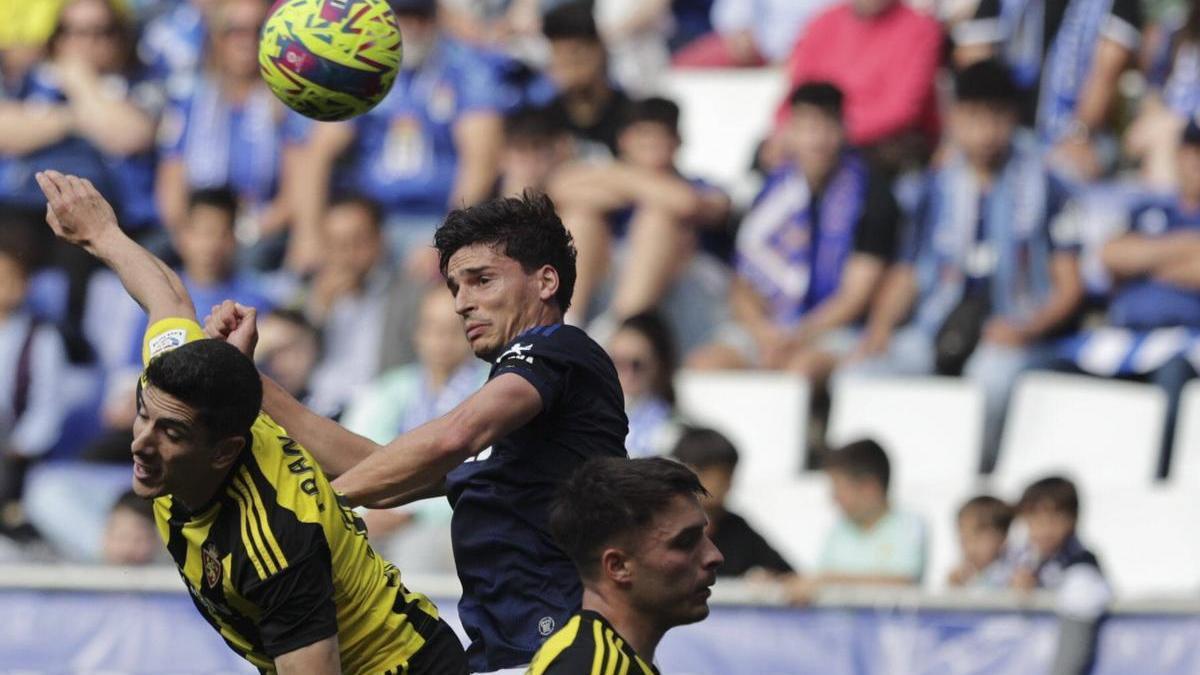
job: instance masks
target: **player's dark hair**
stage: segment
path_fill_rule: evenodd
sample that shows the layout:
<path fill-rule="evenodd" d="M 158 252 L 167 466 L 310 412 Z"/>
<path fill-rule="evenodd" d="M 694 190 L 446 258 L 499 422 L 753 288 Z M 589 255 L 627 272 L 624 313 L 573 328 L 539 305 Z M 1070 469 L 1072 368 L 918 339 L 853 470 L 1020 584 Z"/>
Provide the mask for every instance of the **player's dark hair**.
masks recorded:
<path fill-rule="evenodd" d="M 827 471 L 839 471 L 857 479 L 869 478 L 877 481 L 886 494 L 890 480 L 890 462 L 884 449 L 874 439 L 863 439 L 848 444 L 826 455 L 823 461 L 822 468 Z"/>
<path fill-rule="evenodd" d="M 829 117 L 839 122 L 843 121 L 844 95 L 840 88 L 829 82 L 809 82 L 798 86 L 792 93 L 789 100 L 793 109 L 802 105 L 814 107 Z"/>
<path fill-rule="evenodd" d="M 1063 476 L 1050 476 L 1034 482 L 1026 488 L 1018 504 L 1018 512 L 1025 513 L 1049 505 L 1054 511 L 1077 518 L 1079 513 L 1079 500 L 1077 488 L 1073 482 Z"/>
<path fill-rule="evenodd" d="M 546 13 L 542 21 L 542 28 L 544 36 L 549 40 L 577 39 L 591 42 L 600 43 L 601 39 L 594 17 L 591 3 L 584 0 L 577 0 L 559 6 Z"/>
<path fill-rule="evenodd" d="M 544 194 L 528 190 L 520 197 L 497 198 L 471 207 L 451 211 L 435 234 L 435 246 L 439 252 L 441 273 L 446 274 L 451 257 L 462 248 L 480 244 L 495 247 L 498 252 L 517 261 L 528 275 L 546 264 L 556 269 L 559 277 L 559 287 L 554 299 L 563 313 L 569 309 L 576 279 L 576 252 L 571 235 L 564 226 L 550 198 Z"/>
<path fill-rule="evenodd" d="M 664 126 L 675 136 L 679 138 L 680 107 L 672 100 L 661 97 L 652 97 L 634 102 L 626 108 L 621 118 L 621 128 L 623 129 L 638 123 L 655 123 Z"/>
<path fill-rule="evenodd" d="M 329 202 L 326 211 L 341 207 L 350 207 L 362 209 L 368 216 L 369 223 L 375 231 L 382 231 L 384 216 L 384 209 L 378 201 L 364 195 L 356 193 L 339 194 Z"/>
<path fill-rule="evenodd" d="M 982 104 L 1015 111 L 1021 104 L 1021 95 L 1007 67 L 997 60 L 983 60 L 975 63 L 957 72 L 954 79 L 955 102 Z"/>
<path fill-rule="evenodd" d="M 123 509 L 131 511 L 148 520 L 154 521 L 153 506 L 153 501 L 138 496 L 133 490 L 127 490 L 119 496 L 110 509 L 110 513 Z"/>
<path fill-rule="evenodd" d="M 263 393 L 259 374 L 251 360 L 227 342 L 206 339 L 191 342 L 166 352 L 151 360 L 145 371 L 145 384 L 165 393 L 194 409 L 198 420 L 212 441 L 248 434 L 260 410 Z M 139 408 L 142 403 L 139 389 Z"/>
<path fill-rule="evenodd" d="M 549 527 L 553 538 L 573 562 L 584 579 L 595 579 L 601 552 L 619 539 L 645 527 L 677 496 L 707 495 L 695 473 L 681 463 L 665 458 L 628 459 L 623 457 L 607 457 L 592 460 L 579 467 L 572 476 L 559 487 L 550 512 Z"/>
<path fill-rule="evenodd" d="M 672 456 L 679 461 L 699 470 L 715 467 L 723 467 L 732 472 L 738 464 L 739 454 L 733 443 L 725 436 L 714 429 L 701 427 L 689 427 L 683 431 L 672 452 Z"/>
<path fill-rule="evenodd" d="M 674 336 L 669 326 L 657 312 L 647 311 L 626 318 L 620 325 L 619 331 L 631 331 L 640 335 L 648 341 L 659 365 L 655 380 L 651 384 L 654 394 L 673 405 L 676 400 L 674 380 L 678 366 L 678 358 Z"/>
<path fill-rule="evenodd" d="M 1007 533 L 1015 516 L 1015 511 L 1011 505 L 996 497 L 989 495 L 980 495 L 970 499 L 963 504 L 958 511 L 957 516 L 959 520 L 970 517 L 978 519 L 991 529 L 1003 535 Z"/>
<path fill-rule="evenodd" d="M 189 214 L 199 207 L 205 207 L 218 210 L 227 216 L 231 227 L 236 221 L 239 208 L 238 196 L 230 186 L 214 187 L 194 190 L 188 195 L 188 210 Z"/>
<path fill-rule="evenodd" d="M 539 145 L 549 145 L 555 140 L 564 136 L 568 133 L 567 123 L 558 107 L 522 107 L 506 116 L 504 122 L 505 139 L 507 144 Z"/>

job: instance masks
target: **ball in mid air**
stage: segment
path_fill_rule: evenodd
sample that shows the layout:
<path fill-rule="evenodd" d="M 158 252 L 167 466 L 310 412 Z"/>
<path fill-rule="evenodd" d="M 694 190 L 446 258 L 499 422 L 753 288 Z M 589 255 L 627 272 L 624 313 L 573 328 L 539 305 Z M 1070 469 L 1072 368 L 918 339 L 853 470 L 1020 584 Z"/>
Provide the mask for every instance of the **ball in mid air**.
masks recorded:
<path fill-rule="evenodd" d="M 402 41 L 396 17 L 385 0 L 276 0 L 262 31 L 259 54 L 260 70 L 270 89 L 289 107 L 303 115 L 321 121 L 344 120 L 364 113 L 380 102 L 391 89 L 401 63 Z"/>

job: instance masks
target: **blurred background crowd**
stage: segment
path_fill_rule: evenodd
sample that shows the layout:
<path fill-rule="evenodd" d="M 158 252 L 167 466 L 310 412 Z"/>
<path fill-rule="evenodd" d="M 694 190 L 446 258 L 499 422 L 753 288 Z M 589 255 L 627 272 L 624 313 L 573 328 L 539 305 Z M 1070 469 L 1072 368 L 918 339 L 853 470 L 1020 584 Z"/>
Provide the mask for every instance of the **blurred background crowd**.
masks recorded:
<path fill-rule="evenodd" d="M 570 317 L 609 349 L 626 395 L 630 455 L 671 454 L 697 468 L 713 495 L 709 513 L 730 574 L 783 578 L 792 599 L 804 602 L 821 583 L 921 584 L 929 523 L 890 506 L 888 449 L 868 440 L 828 449 L 823 432 L 836 382 L 889 375 L 961 377 L 983 391 L 982 438 L 969 451 L 972 472 L 983 478 L 1000 462 L 1007 403 L 1020 373 L 1037 369 L 1154 383 L 1169 402 L 1155 444 L 1158 479 L 1171 476 L 1176 407 L 1200 355 L 1200 3 L 1168 0 L 392 0 L 404 36 L 404 66 L 390 95 L 372 112 L 345 123 L 317 124 L 284 109 L 258 77 L 258 31 L 270 6 L 263 0 L 0 0 L 0 558 L 145 563 L 162 556 L 147 509 L 125 492 L 144 317 L 112 276 L 50 235 L 32 173 L 49 168 L 90 178 L 114 204 L 124 229 L 180 270 L 201 315 L 227 297 L 259 309 L 258 365 L 311 407 L 382 443 L 454 407 L 486 379 L 487 365 L 472 358 L 430 246 L 432 233 L 448 209 L 533 189 L 549 192 L 579 248 L 579 280 Z M 839 514 L 815 561 L 789 561 L 725 504 L 739 457 L 733 443 L 677 407 L 673 381 L 678 369 L 792 373 L 810 386 L 807 438 L 790 449 L 798 466 L 825 467 Z M 1105 596 L 1097 560 L 1075 535 L 1080 495 L 1066 477 L 1045 477 L 1009 503 L 982 494 L 943 517 L 956 522 L 963 549 L 949 582 L 1023 588 L 1062 585 L 1070 567 L 1088 599 Z M 439 502 L 368 514 L 371 534 L 404 570 L 450 571 L 447 506 Z M 718 83 L 765 76 L 777 83 L 774 101 L 685 139 L 686 120 L 733 103 L 719 94 L 680 105 L 670 82 L 689 77 Z M 721 181 L 681 168 L 683 148 L 715 149 Z M 745 126 L 763 130 L 748 148 L 733 143 Z M 1028 532 L 1020 545 L 1004 543 L 1014 520 Z M 772 532 L 808 527 L 801 512 Z"/>

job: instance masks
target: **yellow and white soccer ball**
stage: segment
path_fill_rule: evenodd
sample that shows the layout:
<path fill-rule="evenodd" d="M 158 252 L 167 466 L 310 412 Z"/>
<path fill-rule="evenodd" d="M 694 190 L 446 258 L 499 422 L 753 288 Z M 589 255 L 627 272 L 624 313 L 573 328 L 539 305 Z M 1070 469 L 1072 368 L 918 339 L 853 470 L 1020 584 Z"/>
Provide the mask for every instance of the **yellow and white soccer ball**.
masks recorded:
<path fill-rule="evenodd" d="M 322 121 L 344 120 L 364 113 L 379 103 L 391 89 L 402 60 L 402 41 L 396 17 L 385 0 L 276 0 L 261 34 L 259 61 L 263 78 L 276 96 L 292 109 L 308 117 Z"/>

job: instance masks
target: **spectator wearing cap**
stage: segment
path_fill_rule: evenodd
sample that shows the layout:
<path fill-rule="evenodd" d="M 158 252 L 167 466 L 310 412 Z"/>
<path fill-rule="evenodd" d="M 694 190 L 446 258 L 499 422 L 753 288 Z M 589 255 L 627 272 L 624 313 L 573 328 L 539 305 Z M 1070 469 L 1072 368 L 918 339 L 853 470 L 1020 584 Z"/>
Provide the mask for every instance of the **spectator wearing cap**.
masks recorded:
<path fill-rule="evenodd" d="M 1169 471 L 1177 409 L 1184 385 L 1197 374 L 1196 366 L 1190 357 L 1200 340 L 1200 126 L 1194 119 L 1184 130 L 1176 155 L 1177 188 L 1167 197 L 1149 199 L 1131 208 L 1128 232 L 1107 243 L 1101 252 L 1102 263 L 1116 283 L 1108 309 L 1108 326 L 1086 332 L 1063 344 L 1063 353 L 1072 367 L 1092 374 L 1152 381 L 1168 394 L 1168 416 L 1161 445 L 1158 475 L 1164 478 Z"/>
<path fill-rule="evenodd" d="M 955 60 L 961 66 L 989 58 L 998 58 L 1008 66 L 1022 94 L 1022 123 L 1036 129 L 1040 142 L 1053 151 L 1054 166 L 1080 180 L 1092 180 L 1116 160 L 1114 151 L 1102 149 L 1109 111 L 1118 91 L 1118 78 L 1132 64 L 1140 46 L 1144 21 L 1140 0 L 981 0 L 973 19 L 957 26 L 953 35 L 956 46 Z"/>
<path fill-rule="evenodd" d="M 1077 234 L 1055 220 L 1070 198 L 1064 185 L 1052 175 L 1035 138 L 1017 132 L 1019 95 L 1005 67 L 992 60 L 972 65 L 957 75 L 949 128 L 950 152 L 942 166 L 928 175 L 911 232 L 906 236 L 900 263 L 892 270 L 867 323 L 867 330 L 856 354 L 869 360 L 853 365 L 850 372 L 961 375 L 984 386 L 986 410 L 983 468 L 989 471 L 995 459 L 1010 390 L 1019 372 L 1050 361 L 1053 339 L 1072 325 L 1084 296 L 1079 271 Z"/>
<path fill-rule="evenodd" d="M 719 235 L 727 223 L 730 207 L 729 197 L 701 179 L 682 176 L 675 163 L 680 143 L 678 105 L 667 99 L 653 98 L 631 104 L 620 121 L 617 161 L 609 163 L 578 162 L 557 172 L 550 189 L 579 252 L 579 272 L 570 320 L 581 321 L 603 312 L 605 322 L 617 323 L 627 317 L 654 309 L 670 294 L 671 300 L 663 305 L 687 304 L 686 312 L 702 319 L 713 316 L 704 310 L 712 298 L 700 298 L 703 288 L 680 281 L 689 271 L 694 252 Z M 685 327 L 673 313 L 672 324 L 691 346 L 706 327 Z"/>
<path fill-rule="evenodd" d="M 834 84 L 811 82 L 798 88 L 792 98 L 792 113 L 786 128 L 790 155 L 788 163 L 773 174 L 740 225 L 735 248 L 736 275 L 729 298 L 733 320 L 718 330 L 716 341 L 689 357 L 692 367 L 711 369 L 760 368 L 792 371 L 820 381 L 828 375 L 840 357 L 850 352 L 858 339 L 860 323 L 895 251 L 900 212 L 886 181 L 868 167 L 862 158 L 846 146 L 842 94 Z"/>
<path fill-rule="evenodd" d="M 353 191 L 370 198 L 383 207 L 385 232 L 394 257 L 407 259 L 407 267 L 422 280 L 436 278 L 436 260 L 429 245 L 434 230 L 450 207 L 475 204 L 489 197 L 494 190 L 502 141 L 502 92 L 494 70 L 474 48 L 448 36 L 438 22 L 436 0 L 390 0 L 404 38 L 404 58 L 392 91 L 376 108 L 348 122 L 317 125 L 311 136 L 297 200 L 300 218 L 290 258 L 296 268 L 309 269 L 320 259 L 320 223 L 332 195 Z M 344 171 L 334 171 L 341 157 L 349 158 Z"/>

